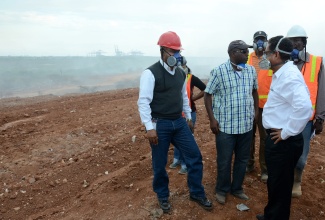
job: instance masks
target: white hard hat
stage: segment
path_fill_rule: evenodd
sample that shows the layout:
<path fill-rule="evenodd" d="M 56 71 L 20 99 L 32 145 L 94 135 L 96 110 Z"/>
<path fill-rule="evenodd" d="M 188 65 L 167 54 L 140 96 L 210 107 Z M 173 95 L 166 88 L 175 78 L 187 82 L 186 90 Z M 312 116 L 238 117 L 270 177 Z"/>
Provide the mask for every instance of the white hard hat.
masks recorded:
<path fill-rule="evenodd" d="M 301 26 L 297 25 L 295 25 L 291 27 L 287 33 L 287 34 L 286 38 L 301 37 L 303 37 L 308 38 L 308 37 L 305 30 Z"/>

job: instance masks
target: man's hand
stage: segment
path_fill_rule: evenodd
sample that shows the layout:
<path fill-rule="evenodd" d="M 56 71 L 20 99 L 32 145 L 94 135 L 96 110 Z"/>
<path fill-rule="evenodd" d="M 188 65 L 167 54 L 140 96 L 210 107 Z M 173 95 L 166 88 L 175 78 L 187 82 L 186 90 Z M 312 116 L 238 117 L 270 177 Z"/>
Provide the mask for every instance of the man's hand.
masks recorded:
<path fill-rule="evenodd" d="M 194 128 L 192 120 L 187 120 L 187 123 L 192 133 L 194 133 Z"/>
<path fill-rule="evenodd" d="M 323 128 L 323 122 L 321 120 L 317 119 L 316 120 L 313 126 L 313 127 L 315 130 L 315 134 L 320 134 L 322 132 Z"/>
<path fill-rule="evenodd" d="M 210 123 L 210 128 L 212 132 L 216 135 L 219 133 L 219 124 L 217 120 L 215 119 L 213 120 L 211 120 Z"/>
<path fill-rule="evenodd" d="M 157 130 L 151 129 L 153 130 L 148 130 L 147 133 L 147 137 L 150 143 L 150 144 L 157 145 L 158 143 L 158 137 L 156 131 Z"/>
<path fill-rule="evenodd" d="M 281 138 L 281 133 L 282 129 L 270 129 L 273 131 L 269 134 L 271 135 L 271 139 L 276 141 L 273 143 L 276 144 L 280 141 L 284 139 Z"/>

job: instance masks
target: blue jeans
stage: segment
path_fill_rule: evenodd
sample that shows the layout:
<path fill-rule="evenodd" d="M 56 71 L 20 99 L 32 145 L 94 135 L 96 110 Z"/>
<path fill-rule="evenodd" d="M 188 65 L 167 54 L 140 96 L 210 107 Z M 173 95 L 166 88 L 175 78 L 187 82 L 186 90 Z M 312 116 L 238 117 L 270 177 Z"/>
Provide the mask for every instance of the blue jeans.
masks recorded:
<path fill-rule="evenodd" d="M 156 129 L 158 137 L 158 144 L 156 145 L 151 144 L 152 154 L 152 163 L 154 175 L 153 182 L 153 189 L 159 199 L 167 199 L 169 196 L 169 187 L 168 189 L 169 179 L 166 171 L 166 167 L 168 156 L 168 152 L 170 144 L 171 143 L 179 149 L 184 157 L 188 169 L 187 182 L 189 189 L 190 195 L 201 197 L 205 197 L 204 188 L 202 184 L 203 169 L 202 156 L 198 146 L 190 129 L 186 122 L 185 118 L 181 117 L 175 120 L 157 119 Z"/>
<path fill-rule="evenodd" d="M 306 163 L 310 148 L 310 142 L 313 131 L 313 122 L 311 119 L 306 125 L 303 131 L 302 132 L 303 137 L 304 141 L 303 150 L 302 154 L 299 159 L 297 163 L 296 168 L 297 169 L 302 172 L 303 171 L 306 164 Z"/>
<path fill-rule="evenodd" d="M 217 162 L 217 176 L 216 193 L 225 196 L 229 192 L 236 194 L 243 193 L 242 184 L 244 180 L 246 169 L 247 164 L 250 156 L 250 147 L 253 136 L 253 130 L 252 130 L 243 134 L 228 134 L 220 131 L 216 136 Z M 233 152 L 235 155 L 232 176 L 232 182 L 231 179 L 231 168 L 232 158 Z"/>
<path fill-rule="evenodd" d="M 176 146 L 174 148 L 174 158 L 173 163 L 180 163 L 182 168 L 186 168 L 186 165 L 182 155 L 179 150 L 178 150 Z M 196 112 L 191 112 L 191 114 L 193 126 L 194 127 L 196 120 Z"/>

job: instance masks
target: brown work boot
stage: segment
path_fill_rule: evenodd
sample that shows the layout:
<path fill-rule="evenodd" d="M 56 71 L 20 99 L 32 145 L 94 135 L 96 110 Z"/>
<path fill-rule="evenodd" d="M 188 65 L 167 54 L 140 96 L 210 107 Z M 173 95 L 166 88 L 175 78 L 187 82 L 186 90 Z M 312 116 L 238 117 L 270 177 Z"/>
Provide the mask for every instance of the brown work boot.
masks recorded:
<path fill-rule="evenodd" d="M 292 196 L 293 198 L 297 198 L 301 196 L 302 194 L 301 188 L 301 184 L 297 182 L 294 182 L 292 190 Z"/>

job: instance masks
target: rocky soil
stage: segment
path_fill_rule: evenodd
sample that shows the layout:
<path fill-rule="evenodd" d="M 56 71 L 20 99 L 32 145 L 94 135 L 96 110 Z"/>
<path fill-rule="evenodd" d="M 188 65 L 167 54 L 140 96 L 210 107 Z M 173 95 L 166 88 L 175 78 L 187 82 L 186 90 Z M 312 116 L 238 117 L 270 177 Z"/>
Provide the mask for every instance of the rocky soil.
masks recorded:
<path fill-rule="evenodd" d="M 214 136 L 210 131 L 207 117 L 202 99 L 197 102 L 198 116 L 195 132 L 195 136 L 202 152 L 204 163 L 204 176 L 203 181 L 208 197 L 214 202 L 214 210 L 207 212 L 190 200 L 185 175 L 179 175 L 177 170 L 172 170 L 167 167 L 170 179 L 171 201 L 173 209 L 170 214 L 162 214 L 151 186 L 152 176 L 150 147 L 146 138 L 144 128 L 141 124 L 137 108 L 138 89 L 124 89 L 115 91 L 99 92 L 90 94 L 57 96 L 52 95 L 29 98 L 12 98 L 0 99 L 0 219 L 43 219 L 52 220 L 62 219 L 66 220 L 137 219 L 211 219 L 221 220 L 255 219 L 255 215 L 262 212 L 267 200 L 266 184 L 260 182 L 259 167 L 245 177 L 244 189 L 251 200 L 243 201 L 228 194 L 226 205 L 220 205 L 215 201 L 214 190 L 216 178 L 216 153 Z M 325 219 L 325 132 L 312 139 L 310 154 L 303 178 L 303 197 L 292 200 L 291 220 Z M 249 212 L 236 210 L 236 204 L 245 203 L 250 208 Z M 169 162 L 172 162 L 173 152 L 172 146 L 169 153 Z"/>

